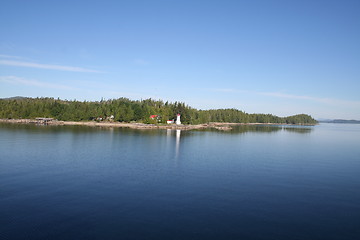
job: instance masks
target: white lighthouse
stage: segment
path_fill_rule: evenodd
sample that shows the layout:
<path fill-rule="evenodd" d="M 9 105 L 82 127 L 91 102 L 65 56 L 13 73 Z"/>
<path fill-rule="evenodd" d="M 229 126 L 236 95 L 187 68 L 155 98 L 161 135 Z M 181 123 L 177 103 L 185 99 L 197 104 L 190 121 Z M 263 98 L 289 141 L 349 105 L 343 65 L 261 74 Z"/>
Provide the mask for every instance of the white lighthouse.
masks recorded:
<path fill-rule="evenodd" d="M 176 124 L 179 125 L 181 124 L 180 117 L 182 115 L 178 114 L 177 115 Z"/>

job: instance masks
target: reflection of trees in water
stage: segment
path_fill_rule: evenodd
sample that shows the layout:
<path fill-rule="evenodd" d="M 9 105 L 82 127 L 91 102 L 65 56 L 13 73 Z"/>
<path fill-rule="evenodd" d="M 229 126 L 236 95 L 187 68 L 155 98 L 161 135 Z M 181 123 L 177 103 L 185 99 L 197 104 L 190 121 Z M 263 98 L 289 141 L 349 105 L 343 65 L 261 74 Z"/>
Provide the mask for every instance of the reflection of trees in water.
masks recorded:
<path fill-rule="evenodd" d="M 313 131 L 313 127 L 299 126 L 294 126 L 274 125 L 242 125 L 240 126 L 232 126 L 231 125 L 232 129 L 228 131 L 223 131 L 215 129 L 210 129 L 198 130 L 201 131 L 209 131 L 222 133 L 227 134 L 240 134 L 252 132 L 255 133 L 255 132 L 262 133 L 273 133 L 277 132 L 284 131 L 295 133 L 299 133 L 303 134 L 305 133 L 309 133 Z"/>
<path fill-rule="evenodd" d="M 313 132 L 313 128 L 311 127 L 284 127 L 283 129 L 286 131 L 296 133 L 304 134 L 311 133 L 312 130 Z"/>
<path fill-rule="evenodd" d="M 25 130 L 34 133 L 52 133 L 61 132 L 84 133 L 90 133 L 102 131 L 110 131 L 114 133 L 120 132 L 123 134 L 139 135 L 148 136 L 153 136 L 166 135 L 167 131 L 156 129 L 140 129 L 122 128 L 83 126 L 70 126 L 43 125 L 21 124 L 14 124 L 0 123 L 0 127 L 3 127 L 8 129 Z M 219 130 L 213 128 L 201 129 L 185 131 L 181 131 L 181 136 L 186 137 L 187 135 L 191 135 L 196 132 L 214 132 L 226 134 L 239 134 L 251 132 L 276 133 L 274 132 L 284 131 L 294 133 L 298 133 L 303 134 L 312 132 L 314 128 L 313 126 L 301 126 L 279 125 L 241 125 L 239 126 L 231 126 L 232 129 L 227 131 Z M 176 133 L 176 131 L 172 131 L 170 132 Z"/>
<path fill-rule="evenodd" d="M 87 133 L 108 132 L 112 132 L 117 133 L 115 132 L 128 133 L 134 135 L 149 135 L 158 136 L 161 132 L 156 129 L 134 129 L 123 127 L 98 126 L 66 125 L 44 125 L 26 124 L 4 123 L 0 123 L 0 128 L 4 127 L 3 128 L 15 130 L 20 130 L 18 131 L 24 130 L 35 133 L 37 132 L 42 133 Z"/>
<path fill-rule="evenodd" d="M 281 127 L 276 126 L 272 126 L 256 125 L 247 125 L 243 126 L 235 127 L 232 129 L 235 130 L 236 133 L 256 132 L 264 132 L 268 133 L 277 132 L 282 130 Z"/>

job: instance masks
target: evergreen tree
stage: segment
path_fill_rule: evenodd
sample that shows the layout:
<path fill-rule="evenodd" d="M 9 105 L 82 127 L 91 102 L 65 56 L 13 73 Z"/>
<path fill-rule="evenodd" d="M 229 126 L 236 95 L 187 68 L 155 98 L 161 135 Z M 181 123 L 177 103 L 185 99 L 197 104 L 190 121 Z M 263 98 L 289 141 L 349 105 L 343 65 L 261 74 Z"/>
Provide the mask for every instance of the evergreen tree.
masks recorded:
<path fill-rule="evenodd" d="M 140 100 L 135 101 L 125 98 L 107 100 L 101 99 L 101 101 L 91 102 L 86 101 L 82 102 L 74 100 L 72 101 L 49 98 L 22 98 L 18 99 L 0 99 L 0 118 L 23 118 L 50 117 L 60 120 L 77 121 L 85 121 L 98 119 L 100 117 L 105 119 L 115 115 L 115 121 L 127 122 L 134 121 L 149 123 L 155 122 L 150 120 L 150 115 L 158 115 L 163 123 L 170 119 L 175 119 L 177 114 L 181 114 L 181 120 L 183 124 L 196 124 L 214 122 L 255 123 L 317 124 L 317 121 L 310 116 L 305 114 L 300 114 L 283 118 L 269 114 L 249 114 L 236 109 L 227 109 L 199 110 L 192 108 L 184 103 L 178 102 L 173 103 L 150 99 Z"/>

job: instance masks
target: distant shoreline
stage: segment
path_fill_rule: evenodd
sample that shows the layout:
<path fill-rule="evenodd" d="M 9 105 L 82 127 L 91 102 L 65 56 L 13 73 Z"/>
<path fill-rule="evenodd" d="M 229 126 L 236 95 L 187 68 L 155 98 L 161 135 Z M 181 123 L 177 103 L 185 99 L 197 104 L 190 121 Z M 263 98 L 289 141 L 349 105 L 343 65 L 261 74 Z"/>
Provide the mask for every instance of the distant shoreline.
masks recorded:
<path fill-rule="evenodd" d="M 41 122 L 35 119 L 0 119 L 0 122 L 4 123 L 21 124 L 35 124 L 39 125 L 68 126 L 79 126 L 102 127 L 122 127 L 136 129 L 164 129 L 185 130 L 208 129 L 212 128 L 215 129 L 225 131 L 231 130 L 233 126 L 252 125 L 284 125 L 307 126 L 315 126 L 312 124 L 290 124 L 268 123 L 231 123 L 213 122 L 205 124 L 188 125 L 164 124 L 153 124 L 135 123 L 113 122 L 107 122 L 85 121 L 63 121 L 53 120 L 46 123 Z"/>

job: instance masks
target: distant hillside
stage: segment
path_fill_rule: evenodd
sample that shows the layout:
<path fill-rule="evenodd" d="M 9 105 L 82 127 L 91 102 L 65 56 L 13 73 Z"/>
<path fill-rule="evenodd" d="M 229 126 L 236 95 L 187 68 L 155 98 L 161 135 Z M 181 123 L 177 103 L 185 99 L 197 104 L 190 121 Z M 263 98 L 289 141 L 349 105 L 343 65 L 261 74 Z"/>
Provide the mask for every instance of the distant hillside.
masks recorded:
<path fill-rule="evenodd" d="M 177 114 L 181 114 L 181 122 L 185 124 L 197 124 L 213 122 L 246 123 L 264 123 L 287 124 L 303 124 L 310 125 L 318 122 L 310 116 L 305 114 L 300 114 L 287 117 L 280 117 L 270 114 L 251 114 L 235 109 L 198 110 L 180 102 L 173 103 L 150 99 L 140 100 L 132 100 L 125 98 L 88 102 L 71 101 L 49 98 L 32 98 L 14 97 L 16 98 L 0 99 L 0 118 L 12 119 L 46 117 L 67 121 L 86 121 L 93 120 L 102 121 L 107 119 L 112 121 L 127 122 L 158 123 L 167 123 L 167 120 L 175 119 Z"/>
<path fill-rule="evenodd" d="M 25 99 L 28 97 L 16 96 L 15 97 L 5 98 L 0 98 L 0 99 L 5 100 L 18 100 Z"/>
<path fill-rule="evenodd" d="M 358 120 L 350 120 L 338 119 L 335 119 L 331 120 L 319 120 L 320 123 L 332 123 L 347 124 L 360 124 L 360 121 Z"/>

